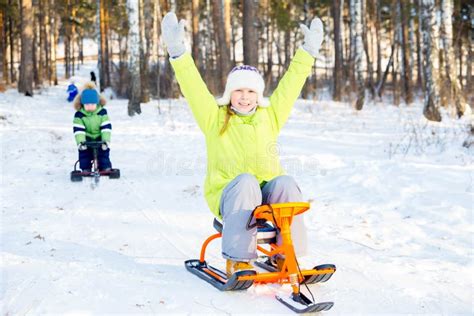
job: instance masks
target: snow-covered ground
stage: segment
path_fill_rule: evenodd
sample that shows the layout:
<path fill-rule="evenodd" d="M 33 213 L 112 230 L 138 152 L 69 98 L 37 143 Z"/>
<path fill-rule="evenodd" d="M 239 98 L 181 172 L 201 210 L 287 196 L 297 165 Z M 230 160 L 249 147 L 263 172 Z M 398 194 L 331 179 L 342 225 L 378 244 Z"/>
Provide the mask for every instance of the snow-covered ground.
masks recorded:
<path fill-rule="evenodd" d="M 144 114 L 130 118 L 126 113 L 127 100 L 111 100 L 107 106 L 113 125 L 112 164 L 123 172 L 120 180 L 102 178 L 98 187 L 92 190 L 90 178 L 78 183 L 69 182 L 69 174 L 77 157 L 72 131 L 73 107 L 65 101 L 66 81 L 59 86 L 45 90 L 31 98 L 20 96 L 12 89 L 0 95 L 1 165 L 1 258 L 0 303 L 2 315 L 83 314 L 291 314 L 290 310 L 274 299 L 276 293 L 290 293 L 290 287 L 273 285 L 259 285 L 238 293 L 220 292 L 184 269 L 183 260 L 198 257 L 201 244 L 213 231 L 211 214 L 201 194 L 205 173 L 205 143 L 184 101 L 156 101 L 142 105 Z M 329 282 L 309 287 L 318 301 L 335 301 L 335 306 L 327 314 L 472 314 L 474 297 L 473 229 L 473 152 L 460 146 L 465 137 L 465 122 L 447 120 L 440 124 L 427 123 L 422 117 L 420 105 L 400 108 L 384 104 L 371 104 L 358 114 L 344 103 L 299 101 L 281 135 L 279 150 L 288 173 L 296 178 L 312 208 L 306 215 L 310 244 L 310 255 L 300 260 L 301 265 L 308 268 L 317 264 L 334 263 L 338 270 Z M 208 249 L 208 259 L 216 266 L 224 267 L 218 241 Z"/>

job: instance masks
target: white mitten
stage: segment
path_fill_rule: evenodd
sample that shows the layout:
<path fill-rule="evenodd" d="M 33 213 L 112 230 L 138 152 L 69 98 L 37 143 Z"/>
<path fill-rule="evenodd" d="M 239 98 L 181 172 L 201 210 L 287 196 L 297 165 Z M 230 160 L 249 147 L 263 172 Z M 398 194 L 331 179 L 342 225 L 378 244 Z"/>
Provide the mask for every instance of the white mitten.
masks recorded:
<path fill-rule="evenodd" d="M 170 57 L 175 58 L 180 56 L 185 53 L 186 50 L 184 42 L 185 34 L 184 32 L 185 20 L 181 20 L 179 24 L 176 16 L 174 12 L 168 12 L 163 19 L 161 24 L 162 32 L 163 39 L 166 45 Z"/>
<path fill-rule="evenodd" d="M 309 30 L 306 25 L 300 23 L 300 28 L 304 35 L 304 41 L 302 47 L 307 52 L 311 55 L 316 58 L 319 52 L 319 50 L 323 41 L 324 33 L 324 29 L 322 21 L 317 17 L 312 20 Z"/>
<path fill-rule="evenodd" d="M 82 142 L 78 144 L 78 150 L 81 151 L 87 150 L 87 146 Z"/>

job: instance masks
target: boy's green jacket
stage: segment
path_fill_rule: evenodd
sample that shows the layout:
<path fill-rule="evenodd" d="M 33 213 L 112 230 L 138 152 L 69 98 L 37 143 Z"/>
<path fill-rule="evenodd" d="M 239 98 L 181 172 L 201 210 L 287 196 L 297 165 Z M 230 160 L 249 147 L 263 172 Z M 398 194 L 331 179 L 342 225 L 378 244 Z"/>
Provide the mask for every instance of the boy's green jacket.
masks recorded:
<path fill-rule="evenodd" d="M 86 141 L 86 137 L 95 140 L 100 139 L 106 142 L 110 142 L 111 136 L 111 132 L 112 126 L 106 111 L 107 110 L 100 105 L 97 105 L 97 109 L 93 112 L 88 112 L 83 108 L 76 112 L 74 116 L 73 125 L 73 129 L 75 137 L 76 143 L 79 144 Z"/>
<path fill-rule="evenodd" d="M 220 217 L 219 206 L 222 193 L 227 184 L 240 174 L 247 173 L 254 175 L 260 183 L 270 180 L 284 173 L 279 160 L 279 149 L 277 138 L 281 129 L 285 123 L 295 102 L 298 97 L 305 82 L 312 69 L 314 58 L 308 53 L 302 49 L 298 49 L 290 64 L 289 68 L 270 97 L 270 107 L 258 107 L 253 116 L 244 116 L 232 115 L 229 121 L 227 129 L 221 136 L 220 131 L 224 123 L 226 112 L 226 107 L 219 107 L 200 75 L 190 54 L 187 53 L 176 59 L 171 59 L 181 91 L 188 102 L 195 118 L 206 139 L 207 153 L 207 175 L 205 183 L 205 196 L 211 210 L 215 215 Z"/>

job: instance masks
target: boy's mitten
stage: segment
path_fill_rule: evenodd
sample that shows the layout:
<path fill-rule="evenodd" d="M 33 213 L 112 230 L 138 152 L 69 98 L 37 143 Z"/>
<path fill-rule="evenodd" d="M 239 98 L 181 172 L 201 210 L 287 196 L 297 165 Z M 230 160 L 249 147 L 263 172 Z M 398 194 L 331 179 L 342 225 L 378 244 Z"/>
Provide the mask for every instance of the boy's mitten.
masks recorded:
<path fill-rule="evenodd" d="M 186 50 L 184 42 L 185 33 L 184 32 L 185 20 L 181 20 L 179 24 L 176 16 L 174 12 L 168 12 L 163 19 L 161 24 L 163 39 L 166 45 L 170 57 L 178 57 L 185 53 Z"/>
<path fill-rule="evenodd" d="M 79 144 L 78 145 L 78 150 L 82 151 L 87 150 L 87 146 L 82 142 Z"/>
<path fill-rule="evenodd" d="M 309 30 L 306 25 L 300 23 L 300 28 L 304 35 L 304 40 L 302 48 L 315 58 L 317 57 L 319 50 L 323 41 L 324 34 L 324 30 L 322 21 L 317 17 L 312 20 Z"/>
<path fill-rule="evenodd" d="M 106 142 L 105 142 L 101 145 L 101 149 L 104 151 L 105 151 L 109 148 L 109 144 Z"/>

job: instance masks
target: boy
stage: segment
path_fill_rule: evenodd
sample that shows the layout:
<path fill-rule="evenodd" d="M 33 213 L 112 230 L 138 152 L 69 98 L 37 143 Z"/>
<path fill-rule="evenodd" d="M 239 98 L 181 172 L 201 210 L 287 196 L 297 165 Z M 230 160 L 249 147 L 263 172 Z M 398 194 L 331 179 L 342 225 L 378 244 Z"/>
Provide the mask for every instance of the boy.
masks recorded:
<path fill-rule="evenodd" d="M 84 90 L 75 98 L 74 107 L 76 111 L 73 122 L 74 126 L 73 129 L 79 153 L 80 168 L 84 172 L 90 172 L 92 166 L 91 162 L 93 158 L 93 153 L 92 149 L 87 147 L 85 141 L 102 141 L 104 142 L 98 152 L 98 165 L 100 171 L 110 171 L 112 167 L 111 162 L 109 157 L 110 153 L 109 145 L 110 143 L 112 126 L 104 106 L 106 102 L 105 98 L 96 91 L 94 83 L 85 84 Z"/>

